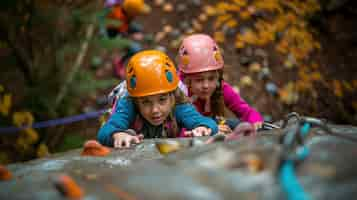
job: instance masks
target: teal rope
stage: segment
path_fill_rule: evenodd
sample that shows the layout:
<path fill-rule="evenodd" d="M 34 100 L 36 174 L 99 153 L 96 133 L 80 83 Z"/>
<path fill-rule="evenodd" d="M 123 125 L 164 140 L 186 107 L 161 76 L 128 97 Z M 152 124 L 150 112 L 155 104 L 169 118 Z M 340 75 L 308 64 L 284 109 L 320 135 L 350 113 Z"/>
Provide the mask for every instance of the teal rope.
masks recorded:
<path fill-rule="evenodd" d="M 287 200 L 311 200 L 310 196 L 306 193 L 300 183 L 299 183 L 295 173 L 294 161 L 290 159 L 286 160 L 285 160 L 280 170 L 279 175 L 279 179 L 282 185 L 282 187 L 287 196 Z M 305 146 L 303 146 L 298 149 L 296 153 L 299 159 L 305 159 L 309 154 L 309 149 Z M 302 137 L 306 137 L 308 135 L 310 128 L 310 124 L 306 122 L 300 130 L 300 133 Z"/>

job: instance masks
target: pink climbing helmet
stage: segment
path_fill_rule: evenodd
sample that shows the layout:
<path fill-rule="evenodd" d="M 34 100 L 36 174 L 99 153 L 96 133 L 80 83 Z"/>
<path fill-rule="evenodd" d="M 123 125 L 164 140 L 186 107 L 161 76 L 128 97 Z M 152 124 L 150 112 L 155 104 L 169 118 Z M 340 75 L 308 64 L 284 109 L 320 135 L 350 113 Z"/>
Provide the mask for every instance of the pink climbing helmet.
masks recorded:
<path fill-rule="evenodd" d="M 218 46 L 214 40 L 208 35 L 204 34 L 193 34 L 183 39 L 182 43 L 179 50 L 178 61 L 178 66 L 179 70 L 185 74 L 188 74 L 208 71 L 222 69 L 224 65 L 224 62 Z"/>

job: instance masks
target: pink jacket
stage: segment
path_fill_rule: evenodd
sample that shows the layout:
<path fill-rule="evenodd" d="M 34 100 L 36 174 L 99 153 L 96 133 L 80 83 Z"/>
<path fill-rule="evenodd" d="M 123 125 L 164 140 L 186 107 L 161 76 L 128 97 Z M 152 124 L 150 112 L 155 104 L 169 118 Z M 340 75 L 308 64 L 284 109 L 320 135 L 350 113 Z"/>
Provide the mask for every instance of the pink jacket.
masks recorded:
<path fill-rule="evenodd" d="M 250 122 L 251 123 L 262 122 L 263 120 L 262 116 L 253 108 L 248 105 L 232 87 L 227 82 L 223 82 L 222 86 L 225 106 L 230 110 L 242 121 Z M 204 112 L 205 101 L 200 99 L 196 99 L 193 103 L 198 111 L 204 115 L 210 117 L 211 113 L 207 112 Z M 184 91 L 186 90 L 181 87 L 179 88 L 183 89 Z M 191 96 L 191 93 L 190 95 L 188 91 L 188 95 Z"/>

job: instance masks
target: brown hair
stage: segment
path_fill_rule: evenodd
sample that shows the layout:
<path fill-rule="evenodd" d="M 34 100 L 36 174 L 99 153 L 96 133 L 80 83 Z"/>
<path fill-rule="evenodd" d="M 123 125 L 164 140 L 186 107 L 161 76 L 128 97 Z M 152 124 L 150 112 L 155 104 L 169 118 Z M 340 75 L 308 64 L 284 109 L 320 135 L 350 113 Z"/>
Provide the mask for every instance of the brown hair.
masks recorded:
<path fill-rule="evenodd" d="M 224 99 L 222 86 L 223 82 L 223 70 L 218 70 L 218 81 L 216 89 L 213 93 L 210 99 L 211 100 L 210 104 L 211 108 L 211 113 L 212 111 L 213 116 L 224 116 L 224 106 L 225 108 Z"/>

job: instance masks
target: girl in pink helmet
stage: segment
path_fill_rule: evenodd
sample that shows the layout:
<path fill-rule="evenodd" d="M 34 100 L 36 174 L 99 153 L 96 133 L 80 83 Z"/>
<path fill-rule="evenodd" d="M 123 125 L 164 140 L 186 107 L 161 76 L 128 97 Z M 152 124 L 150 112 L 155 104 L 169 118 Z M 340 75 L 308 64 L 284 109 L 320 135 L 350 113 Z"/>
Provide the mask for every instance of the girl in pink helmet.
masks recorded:
<path fill-rule="evenodd" d="M 186 92 L 199 112 L 206 116 L 210 116 L 216 118 L 224 116 L 224 108 L 225 106 L 235 114 L 240 121 L 245 121 L 251 123 L 256 129 L 261 128 L 263 121 L 262 117 L 254 108 L 250 107 L 230 85 L 223 80 L 223 70 L 224 62 L 216 43 L 210 36 L 203 34 L 193 34 L 183 39 L 182 43 L 179 50 L 178 61 L 178 65 L 181 78 L 185 84 L 186 88 Z M 219 130 L 225 133 L 230 132 L 238 123 L 229 123 L 227 124 L 219 123 Z"/>

